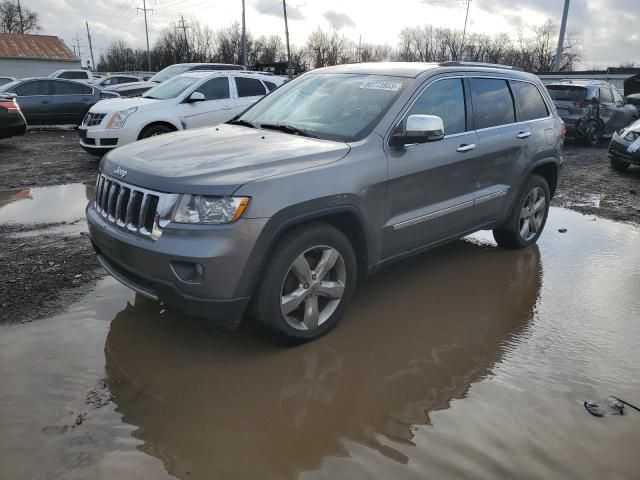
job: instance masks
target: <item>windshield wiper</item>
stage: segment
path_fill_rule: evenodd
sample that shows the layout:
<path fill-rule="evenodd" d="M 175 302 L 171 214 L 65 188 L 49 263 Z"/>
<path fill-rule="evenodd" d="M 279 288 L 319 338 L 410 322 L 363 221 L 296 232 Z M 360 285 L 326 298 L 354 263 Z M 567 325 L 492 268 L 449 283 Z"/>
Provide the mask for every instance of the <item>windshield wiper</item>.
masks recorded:
<path fill-rule="evenodd" d="M 245 120 L 231 120 L 225 123 L 233 125 L 245 126 L 251 128 L 256 128 L 254 124 Z"/>
<path fill-rule="evenodd" d="M 142 98 L 157 99 L 159 98 L 149 95 L 146 96 L 142 96 Z"/>
<path fill-rule="evenodd" d="M 280 131 L 286 133 L 294 134 L 312 138 L 317 138 L 317 136 L 312 134 L 307 131 L 298 128 L 287 124 L 260 124 L 260 127 L 264 129 L 268 129 Z"/>

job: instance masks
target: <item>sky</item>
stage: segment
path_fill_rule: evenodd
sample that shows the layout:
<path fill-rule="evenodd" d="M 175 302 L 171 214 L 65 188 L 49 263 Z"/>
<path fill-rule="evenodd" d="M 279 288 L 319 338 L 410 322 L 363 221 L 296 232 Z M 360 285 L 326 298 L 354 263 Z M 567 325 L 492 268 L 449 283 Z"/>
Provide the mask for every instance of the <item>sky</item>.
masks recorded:
<path fill-rule="evenodd" d="M 355 41 L 396 45 L 399 31 L 404 27 L 424 24 L 461 29 L 464 25 L 466 0 L 396 0 L 392 2 L 379 0 L 287 0 L 287 6 L 291 43 L 302 45 L 311 31 L 318 27 L 326 29 L 333 27 Z M 114 40 L 123 40 L 134 46 L 145 47 L 144 15 L 136 9 L 143 6 L 143 0 L 20 0 L 23 6 L 39 13 L 43 34 L 58 35 L 71 47 L 78 34 L 83 60 L 86 64 L 88 49 L 85 21 L 89 23 L 92 32 L 95 59 Z M 567 31 L 580 37 L 582 41 L 582 68 L 614 66 L 632 62 L 640 64 L 640 0 L 571 0 Z M 564 0 L 471 0 L 467 32 L 492 34 L 505 33 L 515 36 L 519 30 L 531 35 L 532 27 L 552 18 L 560 22 Z M 183 15 L 186 23 L 197 20 L 216 29 L 241 20 L 242 0 L 146 0 L 149 26 L 149 38 L 151 45 L 163 29 L 168 28 Z M 281 0 L 246 0 L 246 27 L 255 35 L 284 34 Z"/>

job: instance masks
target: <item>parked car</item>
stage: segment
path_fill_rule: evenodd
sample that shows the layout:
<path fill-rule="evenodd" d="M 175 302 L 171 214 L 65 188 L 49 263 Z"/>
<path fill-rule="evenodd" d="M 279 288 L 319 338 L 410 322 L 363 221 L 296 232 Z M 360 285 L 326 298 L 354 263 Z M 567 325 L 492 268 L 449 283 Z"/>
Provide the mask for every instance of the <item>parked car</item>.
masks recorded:
<path fill-rule="evenodd" d="M 381 266 L 482 229 L 491 229 L 499 246 L 521 249 L 533 245 L 542 233 L 561 166 L 562 124 L 542 83 L 536 76 L 511 69 L 463 62 L 445 62 L 441 64 L 381 63 L 345 65 L 315 70 L 285 84 L 227 124 L 146 139 L 109 152 L 101 161 L 94 201 L 87 206 L 88 227 L 100 262 L 114 277 L 141 294 L 196 315 L 214 318 L 229 326 L 237 326 L 249 304 L 254 317 L 287 338 L 302 341 L 317 338 L 333 328 L 345 312 L 358 280 Z"/>
<path fill-rule="evenodd" d="M 565 80 L 558 82 L 546 85 L 559 115 L 566 124 L 568 135 L 588 145 L 593 146 L 597 145 L 603 136 L 609 136 L 614 132 L 628 125 L 638 117 L 638 111 L 633 105 L 627 105 L 621 94 L 607 82 L 592 80 Z"/>
<path fill-rule="evenodd" d="M 155 135 L 216 124 L 229 120 L 270 91 L 269 85 L 274 87 L 282 81 L 277 78 L 232 71 L 219 71 L 215 72 L 195 71 L 176 76 L 158 85 L 144 93 L 141 97 L 112 100 L 98 103 L 90 109 L 78 131 L 82 148 L 95 155 L 102 155 L 113 148 Z"/>
<path fill-rule="evenodd" d="M 104 92 L 97 88 L 80 82 L 45 77 L 43 78 L 32 78 L 17 80 L 0 87 L 0 93 L 16 93 L 18 103 L 29 125 L 51 125 L 72 124 L 77 125 L 81 122 L 89 108 L 102 99 L 117 97 L 117 94 Z"/>
<path fill-rule="evenodd" d="M 615 170 L 624 171 L 628 169 L 631 164 L 640 165 L 640 120 L 636 120 L 635 122 L 623 129 L 613 134 L 608 151 L 608 155 L 612 166 Z"/>
<path fill-rule="evenodd" d="M 124 83 L 105 87 L 104 91 L 112 92 L 117 94 L 122 97 L 136 97 L 141 95 L 150 89 L 156 86 L 158 84 L 153 82 L 143 81 L 136 82 Z"/>
<path fill-rule="evenodd" d="M 0 93 L 0 139 L 23 135 L 26 133 L 27 128 L 27 124 L 18 104 L 15 99 L 15 95 Z"/>
<path fill-rule="evenodd" d="M 635 107 L 640 109 L 640 93 L 635 93 L 633 94 L 628 95 L 625 97 L 625 101 L 627 104 L 634 105 Z"/>
<path fill-rule="evenodd" d="M 94 83 L 100 88 L 104 88 L 121 84 L 128 83 L 135 83 L 143 81 L 138 77 L 130 75 L 125 75 L 118 74 L 114 75 L 106 76 Z"/>
<path fill-rule="evenodd" d="M 90 84 L 94 84 L 95 80 L 94 76 L 91 71 L 82 69 L 61 69 L 63 70 L 58 70 L 49 75 L 49 78 L 58 78 L 63 79 L 74 80 Z"/>
<path fill-rule="evenodd" d="M 0 76 L 0 86 L 4 85 L 13 81 L 15 81 L 15 77 Z"/>

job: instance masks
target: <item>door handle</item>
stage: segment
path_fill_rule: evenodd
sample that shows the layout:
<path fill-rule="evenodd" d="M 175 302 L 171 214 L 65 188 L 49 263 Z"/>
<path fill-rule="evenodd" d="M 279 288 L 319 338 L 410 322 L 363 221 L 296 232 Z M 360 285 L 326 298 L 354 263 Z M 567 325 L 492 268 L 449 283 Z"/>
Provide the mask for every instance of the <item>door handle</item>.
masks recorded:
<path fill-rule="evenodd" d="M 524 139 L 530 137 L 531 133 L 530 131 L 525 131 L 517 134 L 517 138 L 520 139 Z"/>
<path fill-rule="evenodd" d="M 44 99 L 39 102 L 42 104 L 47 104 L 51 102 L 45 99 Z"/>
<path fill-rule="evenodd" d="M 234 107 L 230 106 L 225 106 L 227 107 L 223 107 L 222 110 L 230 110 Z"/>
<path fill-rule="evenodd" d="M 476 148 L 476 144 L 463 144 L 459 146 L 456 151 L 462 153 L 470 151 Z"/>
<path fill-rule="evenodd" d="M 84 97 L 80 99 L 83 101 L 88 101 L 91 99 L 87 97 Z"/>

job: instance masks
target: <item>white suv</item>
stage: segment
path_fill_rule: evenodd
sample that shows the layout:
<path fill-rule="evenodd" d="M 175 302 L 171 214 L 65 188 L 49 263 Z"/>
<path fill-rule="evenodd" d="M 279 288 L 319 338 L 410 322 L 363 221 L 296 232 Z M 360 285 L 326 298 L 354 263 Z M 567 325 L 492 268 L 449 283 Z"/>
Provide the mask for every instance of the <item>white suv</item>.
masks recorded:
<path fill-rule="evenodd" d="M 178 75 L 150 89 L 140 97 L 116 99 L 98 102 L 88 112 L 79 128 L 80 144 L 85 151 L 95 155 L 102 155 L 113 148 L 131 143 L 137 140 L 165 133 L 218 124 L 231 119 L 284 82 L 285 78 L 245 72 L 223 71 L 198 71 Z"/>
<path fill-rule="evenodd" d="M 69 79 L 82 82 L 84 83 L 93 84 L 96 79 L 93 75 L 91 71 L 80 69 L 67 69 L 65 70 L 58 70 L 49 75 L 49 78 L 54 78 Z"/>

